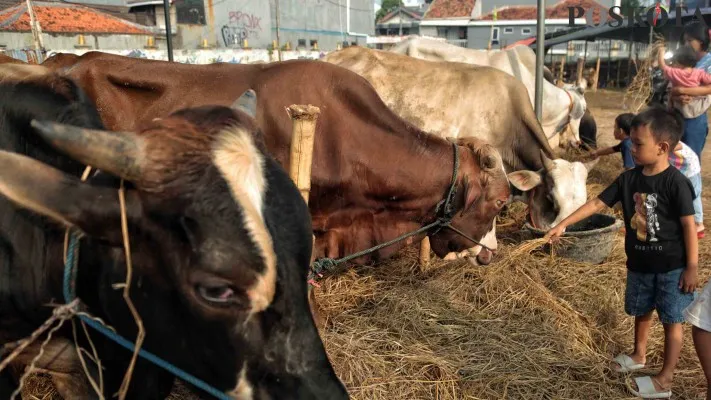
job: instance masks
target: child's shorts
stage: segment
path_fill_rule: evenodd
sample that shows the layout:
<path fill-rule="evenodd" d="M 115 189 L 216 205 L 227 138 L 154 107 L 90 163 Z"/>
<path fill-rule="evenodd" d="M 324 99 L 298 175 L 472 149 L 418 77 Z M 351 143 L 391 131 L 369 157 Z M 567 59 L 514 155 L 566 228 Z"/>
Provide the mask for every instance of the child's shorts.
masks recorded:
<path fill-rule="evenodd" d="M 700 294 L 683 312 L 685 319 L 689 324 L 706 331 L 711 332 L 711 280 L 705 286 Z"/>
<path fill-rule="evenodd" d="M 627 275 L 627 283 L 625 295 L 625 312 L 632 316 L 643 316 L 656 309 L 661 322 L 667 324 L 684 322 L 683 310 L 693 302 L 694 294 L 683 292 L 679 287 L 679 282 L 685 268 L 680 268 L 664 273 L 641 273 L 628 270 Z"/>

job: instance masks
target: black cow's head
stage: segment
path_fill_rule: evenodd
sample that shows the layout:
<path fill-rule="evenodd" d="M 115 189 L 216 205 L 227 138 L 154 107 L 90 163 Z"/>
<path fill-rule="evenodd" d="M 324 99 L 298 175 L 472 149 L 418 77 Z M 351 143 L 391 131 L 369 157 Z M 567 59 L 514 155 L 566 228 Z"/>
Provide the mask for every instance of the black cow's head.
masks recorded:
<path fill-rule="evenodd" d="M 35 120 L 32 125 L 51 145 L 80 162 L 126 180 L 125 205 L 133 268 L 132 297 L 147 332 L 143 347 L 238 399 L 344 399 L 348 395 L 333 371 L 308 308 L 306 276 L 312 249 L 310 214 L 297 189 L 280 166 L 265 153 L 254 119 L 256 99 L 253 91 L 247 91 L 234 107 L 206 107 L 184 110 L 155 121 L 139 133 L 90 130 Z M 26 156 L 0 151 L 0 193 L 20 205 L 84 232 L 78 294 L 90 307 L 128 338 L 135 338 L 135 324 L 119 291 L 111 287 L 125 280 L 126 272 L 121 224 L 121 210 L 116 183 L 83 182 Z M 95 276 L 95 282 L 87 281 L 86 276 Z"/>

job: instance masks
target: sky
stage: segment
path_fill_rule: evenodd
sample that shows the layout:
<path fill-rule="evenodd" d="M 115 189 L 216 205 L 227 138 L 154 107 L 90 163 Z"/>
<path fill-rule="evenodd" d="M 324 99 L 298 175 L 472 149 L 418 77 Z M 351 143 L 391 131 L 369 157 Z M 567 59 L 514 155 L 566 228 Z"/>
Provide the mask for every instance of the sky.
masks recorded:
<path fill-rule="evenodd" d="M 424 2 L 424 0 L 403 0 L 404 5 L 407 6 L 414 6 Z M 376 12 L 381 8 L 381 4 L 382 0 L 374 0 L 375 12 Z"/>

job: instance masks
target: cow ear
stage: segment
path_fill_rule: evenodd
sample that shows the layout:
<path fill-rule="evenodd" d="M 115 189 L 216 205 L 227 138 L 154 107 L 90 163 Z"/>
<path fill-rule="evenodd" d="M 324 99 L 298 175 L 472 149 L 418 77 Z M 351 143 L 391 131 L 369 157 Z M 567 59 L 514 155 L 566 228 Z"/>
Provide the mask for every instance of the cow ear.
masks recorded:
<path fill-rule="evenodd" d="M 26 156 L 0 150 L 0 194 L 19 206 L 49 218 L 68 227 L 75 227 L 91 236 L 106 240 L 113 244 L 120 244 L 122 237 L 120 218 L 121 212 L 117 190 L 112 188 L 94 187 L 56 169 Z M 135 221 L 141 213 L 141 207 L 136 195 L 126 196 L 126 210 L 129 221 Z"/>
<path fill-rule="evenodd" d="M 542 179 L 540 174 L 536 172 L 527 170 L 521 170 L 512 172 L 507 175 L 510 183 L 516 188 L 524 192 L 528 191 L 534 188 L 542 183 Z"/>
<path fill-rule="evenodd" d="M 588 173 L 589 172 L 594 168 L 599 161 L 599 158 L 586 162 L 582 163 Z"/>
<path fill-rule="evenodd" d="M 232 104 L 231 108 L 237 110 L 244 112 L 253 118 L 256 118 L 257 100 L 256 92 L 252 89 L 248 89 Z"/>

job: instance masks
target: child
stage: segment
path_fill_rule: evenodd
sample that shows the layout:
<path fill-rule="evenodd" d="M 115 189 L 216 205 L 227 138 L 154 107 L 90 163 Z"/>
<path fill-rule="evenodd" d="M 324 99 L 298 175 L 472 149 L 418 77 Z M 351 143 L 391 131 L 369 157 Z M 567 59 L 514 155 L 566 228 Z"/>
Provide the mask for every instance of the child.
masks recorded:
<path fill-rule="evenodd" d="M 696 224 L 697 236 L 699 240 L 705 236 L 705 228 L 703 222 L 703 214 L 702 199 L 701 195 L 702 189 L 701 168 L 699 160 L 695 152 L 688 146 L 684 143 L 680 141 L 669 157 L 669 163 L 681 171 L 691 182 L 695 193 L 693 204 L 695 212 L 694 216 L 694 220 Z"/>
<path fill-rule="evenodd" d="M 671 396 L 671 383 L 682 345 L 684 316 L 682 312 L 692 301 L 697 281 L 698 261 L 698 245 L 693 206 L 694 190 L 690 181 L 678 170 L 670 166 L 668 157 L 682 136 L 683 122 L 679 114 L 656 105 L 635 116 L 631 124 L 632 154 L 637 164 L 635 168 L 624 172 L 596 198 L 589 201 L 545 234 L 551 243 L 556 241 L 569 225 L 580 221 L 603 209 L 621 202 L 626 229 L 625 250 L 627 257 L 627 285 L 625 295 L 625 312 L 635 318 L 635 344 L 633 354 L 620 354 L 614 358 L 613 369 L 618 372 L 627 372 L 644 368 L 646 360 L 646 344 L 655 307 L 665 331 L 664 360 L 661 371 L 654 377 L 645 376 L 635 378 L 636 389 L 630 387 L 634 394 L 643 398 L 667 398 Z"/>
<path fill-rule="evenodd" d="M 658 63 L 664 74 L 664 77 L 670 81 L 672 87 L 695 87 L 711 84 L 711 75 L 701 69 L 694 68 L 697 63 L 697 55 L 693 48 L 687 45 L 679 48 L 674 52 L 673 61 L 676 67 L 670 67 L 666 65 L 664 58 L 665 49 L 662 45 L 658 52 Z M 685 118 L 693 118 L 697 117 L 699 107 L 695 107 L 694 102 L 702 101 L 704 97 L 696 97 L 688 104 L 684 104 L 670 100 L 670 105 L 679 110 Z"/>
<path fill-rule="evenodd" d="M 597 159 L 598 157 L 613 154 L 619 152 L 622 154 L 623 168 L 626 170 L 634 168 L 635 164 L 631 154 L 631 148 L 632 146 L 630 138 L 630 124 L 635 114 L 629 113 L 624 113 L 617 116 L 615 120 L 613 134 L 615 138 L 621 142 L 614 146 L 597 150 L 591 154 L 591 159 Z"/>
<path fill-rule="evenodd" d="M 686 321 L 692 325 L 692 336 L 697 354 L 707 381 L 707 389 L 706 400 L 711 400 L 711 280 L 705 286 L 700 294 L 689 307 L 684 310 L 684 316 Z"/>

